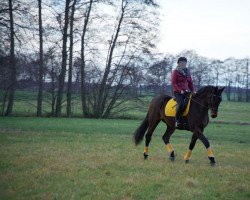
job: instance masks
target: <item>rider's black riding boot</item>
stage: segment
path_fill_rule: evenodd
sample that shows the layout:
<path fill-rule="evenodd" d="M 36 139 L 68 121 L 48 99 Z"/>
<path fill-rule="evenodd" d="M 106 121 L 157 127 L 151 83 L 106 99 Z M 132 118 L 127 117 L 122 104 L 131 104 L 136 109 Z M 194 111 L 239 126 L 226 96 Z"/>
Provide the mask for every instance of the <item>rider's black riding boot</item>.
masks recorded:
<path fill-rule="evenodd" d="M 176 127 L 180 127 L 181 123 L 179 122 L 182 120 L 180 120 L 182 112 L 182 106 L 177 106 L 176 114 L 175 121 L 176 122 L 175 125 Z"/>

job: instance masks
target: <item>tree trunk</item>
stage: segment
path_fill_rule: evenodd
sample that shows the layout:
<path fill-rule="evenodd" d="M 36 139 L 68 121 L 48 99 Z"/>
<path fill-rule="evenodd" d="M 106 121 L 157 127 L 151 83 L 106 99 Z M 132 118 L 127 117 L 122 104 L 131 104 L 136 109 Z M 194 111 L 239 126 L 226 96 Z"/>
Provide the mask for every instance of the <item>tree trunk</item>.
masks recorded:
<path fill-rule="evenodd" d="M 121 25 L 123 20 L 125 9 L 127 2 L 126 2 L 124 6 L 123 3 L 125 1 L 122 1 L 121 11 L 121 15 L 119 20 L 115 35 L 114 36 L 110 43 L 110 48 L 107 60 L 107 62 L 105 70 L 102 81 L 100 87 L 97 101 L 95 113 L 95 117 L 99 118 L 102 117 L 103 111 L 104 111 L 105 103 L 104 95 L 106 88 L 106 84 L 110 71 L 112 63 L 113 55 L 116 44 L 120 31 Z"/>
<path fill-rule="evenodd" d="M 87 13 L 85 17 L 83 31 L 81 41 L 81 65 L 80 69 L 81 73 L 81 88 L 82 106 L 82 111 L 83 117 L 85 117 L 89 115 L 87 107 L 86 89 L 85 80 L 85 36 L 87 31 L 88 21 L 89 23 L 89 18 L 92 6 L 93 0 L 90 0 L 88 9 Z"/>
<path fill-rule="evenodd" d="M 9 91 L 8 87 L 4 92 L 3 98 L 2 103 L 3 101 L 2 106 L 1 116 L 4 116 L 5 106 L 7 99 Z"/>
<path fill-rule="evenodd" d="M 71 107 L 72 85 L 72 75 L 73 51 L 73 34 L 74 16 L 76 0 L 74 0 L 72 6 L 70 20 L 70 47 L 69 62 L 68 79 L 67 97 L 67 117 L 71 117 L 72 111 Z"/>
<path fill-rule="evenodd" d="M 113 94 L 109 104 L 103 115 L 104 118 L 107 118 L 109 115 L 115 103 L 122 93 L 122 92 L 125 88 L 127 86 L 123 86 L 122 84 L 124 79 L 126 75 L 121 75 L 119 82 L 118 82 L 116 87 L 114 89 L 114 94 Z"/>
<path fill-rule="evenodd" d="M 55 105 L 56 101 L 55 90 L 55 83 L 54 70 L 54 66 L 52 60 L 52 55 L 51 58 L 52 65 L 51 80 L 51 94 L 52 98 L 51 105 L 51 113 L 53 117 L 55 114 Z"/>
<path fill-rule="evenodd" d="M 62 66 L 61 71 L 59 77 L 59 83 L 57 99 L 56 106 L 56 117 L 62 116 L 61 115 L 61 107 L 63 95 L 64 89 L 65 78 L 67 61 L 67 44 L 68 32 L 69 14 L 69 8 L 70 0 L 66 0 L 65 11 L 65 15 L 63 33 L 63 37 L 62 54 Z"/>
<path fill-rule="evenodd" d="M 230 101 L 231 99 L 231 82 L 229 79 L 227 90 L 227 100 Z"/>
<path fill-rule="evenodd" d="M 42 24 L 41 3 L 42 0 L 38 0 L 39 14 L 39 33 L 40 47 L 40 51 L 39 56 L 40 54 L 39 71 L 39 86 L 38 90 L 37 105 L 37 116 L 39 116 L 39 118 L 42 114 L 42 105 L 43 87 L 43 70 L 44 66 L 43 57 L 43 31 Z"/>
<path fill-rule="evenodd" d="M 12 112 L 14 101 L 14 95 L 16 87 L 16 81 L 17 83 L 16 76 L 16 66 L 15 55 L 15 51 L 14 28 L 13 11 L 12 4 L 12 0 L 9 0 L 9 7 L 10 25 L 10 60 L 9 64 L 10 64 L 11 75 L 10 80 L 11 78 L 11 83 L 10 87 L 8 104 L 7 109 L 5 115 L 5 116 L 9 116 L 13 113 Z"/>
<path fill-rule="evenodd" d="M 246 102 L 249 102 L 250 98 L 249 89 L 249 63 L 247 59 L 246 68 Z"/>
<path fill-rule="evenodd" d="M 239 91 L 237 91 L 238 95 L 238 102 L 241 102 L 242 100 L 242 90 L 239 85 L 237 90 Z"/>

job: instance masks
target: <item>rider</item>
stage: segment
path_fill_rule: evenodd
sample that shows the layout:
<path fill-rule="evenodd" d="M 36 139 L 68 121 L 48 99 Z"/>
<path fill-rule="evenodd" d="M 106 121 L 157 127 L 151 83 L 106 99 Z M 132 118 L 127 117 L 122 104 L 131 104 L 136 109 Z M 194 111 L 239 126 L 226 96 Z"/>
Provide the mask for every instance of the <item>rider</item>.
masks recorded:
<path fill-rule="evenodd" d="M 176 112 L 175 123 L 176 121 L 175 125 L 176 127 L 180 126 L 180 117 L 182 114 L 184 108 L 183 107 L 184 100 L 186 96 L 185 92 L 186 93 L 190 91 L 193 93 L 194 93 L 194 88 L 192 78 L 189 69 L 186 67 L 187 63 L 187 59 L 184 57 L 180 57 L 177 62 L 177 67 L 173 70 L 171 82 L 173 86 L 174 94 L 175 97 L 178 103 Z"/>

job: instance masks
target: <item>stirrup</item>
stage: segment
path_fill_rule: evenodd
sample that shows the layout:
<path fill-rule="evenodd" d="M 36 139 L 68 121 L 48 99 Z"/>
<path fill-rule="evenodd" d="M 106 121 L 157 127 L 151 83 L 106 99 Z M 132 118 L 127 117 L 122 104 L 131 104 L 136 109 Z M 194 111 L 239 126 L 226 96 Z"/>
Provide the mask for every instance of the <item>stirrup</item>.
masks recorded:
<path fill-rule="evenodd" d="M 181 123 L 178 121 L 175 122 L 175 127 L 178 128 L 181 126 Z"/>

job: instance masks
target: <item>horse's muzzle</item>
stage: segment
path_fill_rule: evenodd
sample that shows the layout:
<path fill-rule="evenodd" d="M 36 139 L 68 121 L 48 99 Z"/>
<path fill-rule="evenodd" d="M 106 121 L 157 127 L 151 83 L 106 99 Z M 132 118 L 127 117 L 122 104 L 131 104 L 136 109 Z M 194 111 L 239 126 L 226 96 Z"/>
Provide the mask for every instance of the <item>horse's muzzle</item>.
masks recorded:
<path fill-rule="evenodd" d="M 217 112 L 212 110 L 211 112 L 211 116 L 212 118 L 216 118 L 217 116 Z"/>

